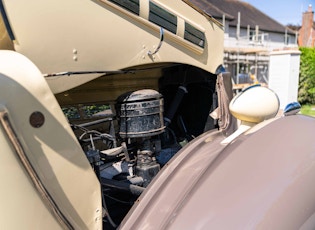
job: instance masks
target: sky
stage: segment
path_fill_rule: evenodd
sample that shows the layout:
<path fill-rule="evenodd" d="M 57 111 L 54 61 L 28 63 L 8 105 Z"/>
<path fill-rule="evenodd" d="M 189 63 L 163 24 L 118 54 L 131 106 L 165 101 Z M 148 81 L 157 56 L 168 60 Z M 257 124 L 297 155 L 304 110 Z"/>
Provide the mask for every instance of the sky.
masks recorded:
<path fill-rule="evenodd" d="M 313 11 L 315 11 L 315 0 L 242 0 L 246 2 L 247 2 L 264 13 L 266 14 L 280 23 L 284 25 L 290 24 L 297 25 L 301 25 L 302 21 L 302 13 L 308 10 L 308 7 L 311 3 Z"/>

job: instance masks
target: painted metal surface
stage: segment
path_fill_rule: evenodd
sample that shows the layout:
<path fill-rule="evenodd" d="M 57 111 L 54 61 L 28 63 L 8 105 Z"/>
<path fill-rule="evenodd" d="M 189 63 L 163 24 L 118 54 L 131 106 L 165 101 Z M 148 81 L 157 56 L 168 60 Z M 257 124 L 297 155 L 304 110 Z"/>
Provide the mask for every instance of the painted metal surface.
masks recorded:
<path fill-rule="evenodd" d="M 206 18 L 182 1 L 158 0 L 154 2 L 178 17 L 179 27 L 175 34 L 165 31 L 162 44 L 158 52 L 152 54 L 159 44 L 159 27 L 148 22 L 149 4 L 147 0 L 140 0 L 140 16 L 135 16 L 104 0 L 99 1 L 69 0 L 28 1 L 2 0 L 3 6 L 14 35 L 14 44 L 7 33 L 0 42 L 27 56 L 37 65 L 39 70 L 23 56 L 7 51 L 0 51 L 0 106 L 7 114 L 15 134 L 32 167 L 36 173 L 35 177 L 43 187 L 42 194 L 50 197 L 52 201 L 46 201 L 40 196 L 39 189 L 34 185 L 29 172 L 16 155 L 16 145 L 9 141 L 8 132 L 0 125 L 0 141 L 2 148 L 0 167 L 0 178 L 3 184 L 0 194 L 0 224 L 8 229 L 101 229 L 102 221 L 101 193 L 99 183 L 57 102 L 52 93 L 60 93 L 97 78 L 101 80 L 84 86 L 81 91 L 95 90 L 95 85 L 105 82 L 103 88 L 117 86 L 122 89 L 121 79 L 109 83 L 107 78 L 101 79 L 99 74 L 72 76 L 60 76 L 44 79 L 41 72 L 47 73 L 65 71 L 116 70 L 135 67 L 142 68 L 174 63 L 191 64 L 214 74 L 223 57 L 223 31 L 220 25 Z M 227 143 L 221 144 L 225 137 L 219 130 L 204 134 L 187 145 L 168 163 L 149 186 L 121 224 L 120 229 L 314 229 L 315 223 L 315 187 L 314 183 L 315 169 L 315 148 L 313 137 L 315 122 L 313 118 L 297 115 L 293 115 L 261 123 L 249 129 Z M 183 39 L 185 20 L 205 32 L 206 42 L 204 48 L 194 46 Z M 163 67 L 150 70 L 147 77 L 143 71 L 134 77 L 131 73 L 125 77 L 125 84 L 144 82 L 151 77 L 149 85 L 156 85 Z M 89 96 L 95 101 L 106 97 L 102 91 L 98 91 Z M 16 222 L 17 210 L 26 210 Z M 47 203 L 55 204 L 59 214 L 53 214 L 54 210 Z M 64 99 L 65 103 L 78 102 L 81 98 L 77 100 Z M 1 23 L 0 32 L 5 30 Z"/>
<path fill-rule="evenodd" d="M 315 186 L 314 182 L 315 172 L 315 145 L 313 139 L 315 127 L 315 118 L 299 115 L 293 115 L 274 120 L 270 122 L 261 123 L 259 129 L 254 132 L 249 131 L 225 147 L 219 144 L 220 138 L 215 138 L 213 133 L 207 133 L 190 144 L 178 154 L 149 187 L 146 193 L 141 196 L 138 202 L 121 225 L 121 229 L 300 229 L 314 229 L 315 197 Z"/>
<path fill-rule="evenodd" d="M 164 30 L 164 41 L 158 52 L 153 55 L 148 54 L 159 46 L 160 27 L 149 21 L 149 8 L 148 1 L 140 0 L 140 15 L 135 15 L 108 1 L 68 0 L 70 1 L 54 0 L 43 1 L 35 0 L 28 1 L 12 0 L 2 0 L 4 8 L 15 37 L 14 49 L 31 59 L 43 73 L 50 73 L 68 71 L 109 70 L 117 70 L 135 66 L 168 62 L 179 63 L 188 63 L 199 67 L 213 73 L 223 60 L 223 29 L 214 19 L 209 20 L 185 3 L 179 0 L 173 1 L 162 0 L 154 1 L 158 6 L 168 11 L 177 17 L 178 22 L 176 34 Z M 100 73 L 90 75 L 63 76 L 46 79 L 54 93 L 59 93 L 87 82 L 100 76 Z M 184 26 L 187 21 L 205 34 L 205 44 L 203 49 L 189 42 L 184 39 Z"/>
<path fill-rule="evenodd" d="M 0 104 L 12 128 L 12 132 L 6 132 L 4 122 L 0 127 L 0 141 L 2 148 L 0 166 L 0 177 L 2 185 L 0 192 L 0 225 L 6 229 L 101 229 L 102 221 L 102 214 L 100 185 L 87 159 L 62 112 L 55 98 L 39 70 L 26 58 L 22 55 L 12 51 L 0 51 Z M 24 160 L 18 156 L 19 151 L 25 154 Z M 10 141 L 12 136 L 16 138 L 16 142 Z M 30 164 L 26 167 L 23 161 L 27 161 Z M 61 216 L 64 221 L 59 221 Z"/>
<path fill-rule="evenodd" d="M 258 123 L 271 118 L 275 117 L 278 112 L 280 106 L 280 102 L 278 96 L 273 91 L 266 87 L 263 87 L 259 85 L 254 85 L 246 88 L 241 92 L 235 96 L 232 100 L 229 105 L 229 109 L 233 116 L 240 120 L 244 122 Z"/>

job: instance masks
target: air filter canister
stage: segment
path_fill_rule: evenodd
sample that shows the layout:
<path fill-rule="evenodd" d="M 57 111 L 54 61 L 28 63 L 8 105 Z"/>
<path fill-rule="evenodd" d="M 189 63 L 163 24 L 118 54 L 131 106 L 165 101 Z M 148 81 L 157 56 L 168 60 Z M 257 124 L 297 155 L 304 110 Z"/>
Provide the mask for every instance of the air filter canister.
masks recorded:
<path fill-rule="evenodd" d="M 147 137 L 157 135 L 163 132 L 165 128 L 163 120 L 163 99 L 162 95 L 158 92 L 154 90 L 150 89 L 144 89 L 121 95 L 117 100 L 117 108 L 118 116 L 120 119 L 120 129 L 119 133 L 122 138 L 130 138 Z"/>

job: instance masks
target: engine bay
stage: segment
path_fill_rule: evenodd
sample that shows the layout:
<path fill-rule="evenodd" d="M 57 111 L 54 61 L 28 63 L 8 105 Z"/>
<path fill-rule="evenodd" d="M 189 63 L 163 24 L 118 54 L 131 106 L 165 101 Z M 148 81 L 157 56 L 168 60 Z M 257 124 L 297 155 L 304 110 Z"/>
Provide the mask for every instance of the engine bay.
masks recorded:
<path fill-rule="evenodd" d="M 216 128 L 216 121 L 208 115 L 216 106 L 216 76 L 190 66 L 178 67 L 168 69 L 159 80 L 158 90 L 152 89 L 140 89 L 122 93 L 112 104 L 82 104 L 62 107 L 77 138 L 101 184 L 103 197 L 103 206 L 105 210 L 104 227 L 115 229 L 119 224 L 137 199 L 158 173 L 183 146 L 205 131 Z M 178 71 L 180 67 L 184 72 Z M 89 119 L 82 119 L 84 117 Z"/>

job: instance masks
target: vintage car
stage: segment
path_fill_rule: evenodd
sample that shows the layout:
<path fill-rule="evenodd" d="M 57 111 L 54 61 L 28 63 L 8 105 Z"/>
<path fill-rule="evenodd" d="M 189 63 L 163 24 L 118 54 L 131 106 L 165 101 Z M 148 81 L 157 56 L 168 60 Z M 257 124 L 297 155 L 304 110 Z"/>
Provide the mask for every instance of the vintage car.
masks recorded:
<path fill-rule="evenodd" d="M 0 176 L 2 184 L 0 192 L 0 229 L 298 229 L 315 229 L 314 143 L 313 136 L 315 128 L 315 119 L 298 114 L 300 104 L 292 103 L 283 111 L 279 111 L 279 99 L 272 90 L 255 84 L 234 96 L 230 76 L 223 69 L 223 25 L 188 1 L 144 0 L 56 0 L 38 1 L 0 0 L 0 135 L 1 151 Z"/>

